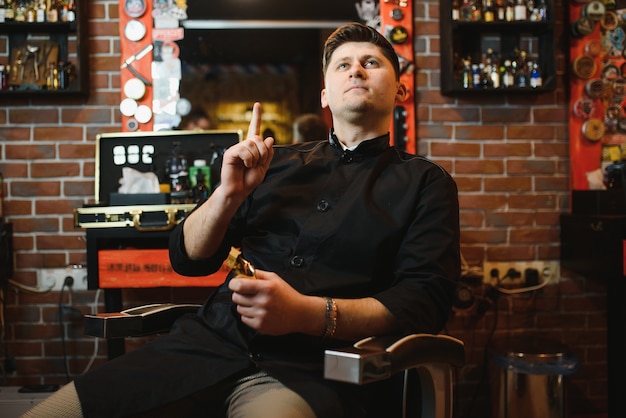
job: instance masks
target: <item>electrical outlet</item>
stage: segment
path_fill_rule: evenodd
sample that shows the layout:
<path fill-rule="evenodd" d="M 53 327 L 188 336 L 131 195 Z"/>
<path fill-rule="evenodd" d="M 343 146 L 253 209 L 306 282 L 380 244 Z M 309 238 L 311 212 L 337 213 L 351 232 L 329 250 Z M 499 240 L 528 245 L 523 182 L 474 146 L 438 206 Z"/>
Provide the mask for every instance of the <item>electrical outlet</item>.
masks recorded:
<path fill-rule="evenodd" d="M 87 278 L 87 272 L 86 268 L 78 268 L 71 266 L 63 268 L 56 268 L 42 269 L 38 270 L 38 288 L 43 289 L 49 289 L 55 291 L 60 291 L 67 276 L 73 278 L 73 283 L 71 287 L 74 290 L 87 290 L 88 281 Z"/>
<path fill-rule="evenodd" d="M 505 285 L 511 288 L 518 288 L 529 287 L 546 283 L 558 283 L 560 276 L 560 265 L 559 261 L 526 261 L 524 262 L 484 262 L 483 267 L 483 283 L 493 285 L 491 286 Z"/>

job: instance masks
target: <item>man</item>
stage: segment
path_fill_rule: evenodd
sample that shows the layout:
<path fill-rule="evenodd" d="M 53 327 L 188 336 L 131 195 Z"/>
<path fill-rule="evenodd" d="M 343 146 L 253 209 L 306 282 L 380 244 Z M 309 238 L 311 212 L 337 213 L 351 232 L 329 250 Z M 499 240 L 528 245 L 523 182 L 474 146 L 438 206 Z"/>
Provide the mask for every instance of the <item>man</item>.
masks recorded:
<path fill-rule="evenodd" d="M 307 113 L 299 116 L 294 120 L 293 127 L 293 136 L 292 143 L 299 143 L 327 139 L 328 135 L 328 129 L 322 117 L 314 113 Z"/>
<path fill-rule="evenodd" d="M 207 130 L 211 129 L 211 121 L 205 112 L 201 109 L 194 109 L 187 115 L 183 119 L 180 125 L 182 130 Z"/>
<path fill-rule="evenodd" d="M 182 274 L 203 276 L 219 268 L 234 245 L 255 268 L 255 278 L 231 277 L 212 294 L 198 314 L 179 320 L 170 333 L 76 379 L 75 386 L 84 416 L 144 415 L 149 416 L 205 416 L 297 418 L 365 417 L 372 403 L 380 403 L 383 385 L 356 386 L 323 379 L 323 348 L 345 346 L 370 335 L 440 332 L 449 315 L 453 290 L 460 271 L 458 207 L 456 184 L 442 168 L 426 159 L 402 153 L 389 145 L 389 132 L 394 104 L 406 98 L 407 90 L 399 80 L 398 58 L 389 42 L 372 28 L 356 23 L 341 27 L 326 41 L 323 64 L 325 86 L 321 94 L 322 106 L 330 108 L 334 119 L 330 140 L 274 148 L 273 139 L 260 137 L 261 105 L 255 103 L 247 139 L 225 151 L 220 184 L 209 198 L 170 234 L 170 256 L 174 269 Z"/>

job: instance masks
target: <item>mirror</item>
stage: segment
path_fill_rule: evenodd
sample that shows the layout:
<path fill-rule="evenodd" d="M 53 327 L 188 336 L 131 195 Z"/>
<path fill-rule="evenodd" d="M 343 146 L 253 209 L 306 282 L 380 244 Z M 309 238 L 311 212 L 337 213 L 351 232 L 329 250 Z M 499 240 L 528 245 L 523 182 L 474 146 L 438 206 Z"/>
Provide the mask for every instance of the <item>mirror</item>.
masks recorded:
<path fill-rule="evenodd" d="M 325 39 L 337 27 L 345 22 L 360 20 L 356 4 L 365 3 L 376 9 L 378 0 L 350 1 L 324 0 L 304 2 L 295 2 L 291 0 L 211 0 L 188 0 L 188 19 L 182 22 L 186 36 L 179 42 L 183 73 L 180 88 L 180 96 L 190 101 L 193 108 L 202 108 L 211 117 L 212 129 L 247 130 L 251 106 L 254 101 L 261 101 L 264 106 L 262 130 L 268 129 L 272 131 L 278 143 L 290 143 L 293 135 L 292 128 L 293 120 L 302 113 L 322 113 L 320 103 L 320 91 L 323 85 L 321 65 L 321 56 Z M 330 127 L 330 115 L 323 114 L 327 121 Z"/>

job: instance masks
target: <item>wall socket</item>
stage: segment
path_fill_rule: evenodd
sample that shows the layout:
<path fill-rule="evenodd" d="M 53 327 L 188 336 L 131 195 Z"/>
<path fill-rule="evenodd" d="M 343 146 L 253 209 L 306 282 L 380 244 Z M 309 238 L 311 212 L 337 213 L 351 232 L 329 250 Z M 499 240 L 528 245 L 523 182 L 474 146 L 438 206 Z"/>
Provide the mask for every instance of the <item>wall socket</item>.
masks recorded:
<path fill-rule="evenodd" d="M 519 288 L 540 285 L 546 282 L 554 284 L 559 282 L 560 276 L 560 261 L 527 261 L 525 262 L 483 262 L 483 283 L 496 287 L 500 284 L 511 288 Z"/>
<path fill-rule="evenodd" d="M 64 268 L 55 268 L 41 269 L 37 271 L 38 288 L 44 290 L 49 289 L 55 291 L 60 291 L 62 287 L 66 277 L 72 277 L 74 280 L 72 287 L 73 290 L 87 290 L 88 285 L 87 274 L 87 269 L 69 266 Z M 68 290 L 67 286 L 65 290 Z"/>

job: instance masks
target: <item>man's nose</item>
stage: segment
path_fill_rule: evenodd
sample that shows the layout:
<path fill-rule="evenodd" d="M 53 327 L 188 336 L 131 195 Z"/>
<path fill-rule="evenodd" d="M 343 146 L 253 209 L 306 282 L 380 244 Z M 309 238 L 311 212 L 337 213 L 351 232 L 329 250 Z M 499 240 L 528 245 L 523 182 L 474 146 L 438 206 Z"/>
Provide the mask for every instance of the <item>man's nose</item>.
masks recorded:
<path fill-rule="evenodd" d="M 365 70 L 362 65 L 358 64 L 356 64 L 351 67 L 350 74 L 350 76 L 353 77 L 363 78 L 365 73 Z"/>

